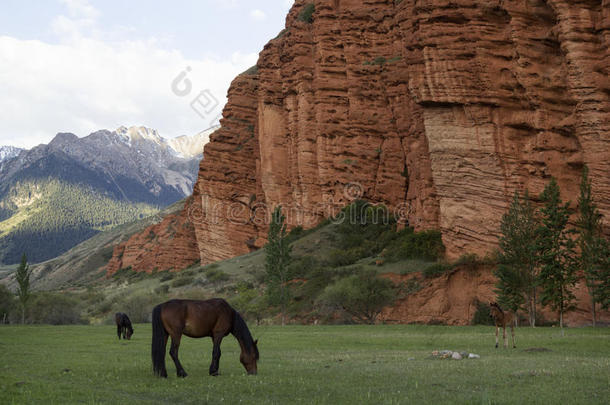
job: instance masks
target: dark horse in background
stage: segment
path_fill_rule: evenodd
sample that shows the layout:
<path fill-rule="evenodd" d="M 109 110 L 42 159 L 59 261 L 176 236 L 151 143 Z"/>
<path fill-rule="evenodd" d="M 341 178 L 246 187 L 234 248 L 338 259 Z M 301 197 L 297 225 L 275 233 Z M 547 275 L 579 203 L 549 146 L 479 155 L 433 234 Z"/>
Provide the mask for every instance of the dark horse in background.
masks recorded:
<path fill-rule="evenodd" d="M 505 349 L 507 346 L 506 327 L 510 326 L 513 344 L 513 348 L 516 348 L 515 342 L 514 325 L 514 320 L 515 318 L 512 312 L 502 310 L 498 304 L 494 302 L 490 302 L 490 313 L 495 322 L 496 330 L 496 342 L 495 347 L 498 348 L 498 339 L 499 327 L 503 327 L 503 337 L 504 345 Z"/>
<path fill-rule="evenodd" d="M 212 361 L 209 370 L 210 375 L 218 375 L 219 363 L 221 352 L 220 347 L 222 339 L 230 333 L 237 339 L 241 348 L 240 360 L 248 374 L 256 374 L 259 355 L 257 344 L 253 339 L 245 322 L 239 313 L 235 310 L 223 299 L 211 299 L 206 301 L 186 300 L 171 300 L 155 307 L 152 314 L 152 353 L 153 370 L 155 374 L 161 377 L 167 377 L 165 362 L 167 339 L 171 336 L 170 355 L 175 364 L 178 377 L 186 377 L 187 375 L 178 358 L 178 353 L 182 334 L 192 338 L 212 337 L 213 343 Z"/>
<path fill-rule="evenodd" d="M 117 334 L 120 341 L 122 335 L 123 339 L 131 340 L 130 339 L 134 331 L 130 320 L 128 316 L 124 313 L 119 312 L 115 314 L 115 320 L 117 327 Z"/>

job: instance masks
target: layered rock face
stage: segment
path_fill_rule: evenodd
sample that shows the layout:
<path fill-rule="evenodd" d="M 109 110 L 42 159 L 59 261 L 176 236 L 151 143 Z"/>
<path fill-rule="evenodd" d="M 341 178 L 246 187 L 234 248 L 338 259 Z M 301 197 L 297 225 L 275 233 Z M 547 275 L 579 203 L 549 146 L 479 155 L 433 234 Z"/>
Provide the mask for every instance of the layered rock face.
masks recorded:
<path fill-rule="evenodd" d="M 482 255 L 496 247 L 500 220 L 515 190 L 539 194 L 553 175 L 558 181 L 564 198 L 576 202 L 581 170 L 585 163 L 590 169 L 594 193 L 609 232 L 610 200 L 610 1 L 520 0 L 315 0 L 297 0 L 288 16 L 286 29 L 266 45 L 255 68 L 234 79 L 220 126 L 205 149 L 188 219 L 193 224 L 201 260 L 205 264 L 248 252 L 263 244 L 267 229 L 266 218 L 273 207 L 283 205 L 289 225 L 311 226 L 357 197 L 384 204 L 417 229 L 440 228 L 450 259 L 470 251 Z M 316 8 L 311 18 L 307 16 L 311 3 Z"/>
<path fill-rule="evenodd" d="M 163 218 L 162 222 L 150 226 L 140 233 L 134 235 L 126 241 L 114 246 L 113 255 L 106 268 L 107 275 L 111 276 L 119 270 L 129 267 L 136 271 L 144 271 L 148 272 L 168 270 L 181 270 L 199 261 L 199 252 L 195 237 L 193 224 L 188 221 L 188 210 L 192 203 L 192 198 L 188 198 L 184 210 L 178 214 L 171 214 Z"/>

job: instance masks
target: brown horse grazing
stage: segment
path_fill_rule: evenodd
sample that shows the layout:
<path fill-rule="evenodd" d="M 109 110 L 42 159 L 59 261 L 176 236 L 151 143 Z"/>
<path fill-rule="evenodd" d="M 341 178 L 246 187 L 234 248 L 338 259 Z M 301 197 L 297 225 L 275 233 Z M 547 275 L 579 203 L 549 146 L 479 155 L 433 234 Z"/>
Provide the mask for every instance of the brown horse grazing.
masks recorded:
<path fill-rule="evenodd" d="M 132 325 L 128 316 L 124 313 L 119 312 L 115 314 L 115 320 L 117 327 L 117 334 L 120 341 L 122 335 L 123 339 L 131 340 L 130 339 L 132 335 L 134 331 Z"/>
<path fill-rule="evenodd" d="M 494 302 L 490 302 L 490 311 L 491 315 L 494 320 L 496 328 L 496 343 L 495 347 L 498 348 L 498 339 L 499 327 L 503 327 L 503 335 L 504 347 L 507 348 L 506 327 L 507 325 L 510 326 L 513 344 L 513 348 L 516 348 L 515 342 L 514 325 L 513 321 L 514 319 L 514 314 L 511 312 L 503 311 L 498 304 Z"/>
<path fill-rule="evenodd" d="M 171 336 L 170 355 L 175 364 L 178 377 L 186 377 L 187 375 L 179 360 L 178 354 L 182 334 L 192 338 L 211 337 L 213 341 L 212 361 L 209 370 L 209 374 L 214 376 L 218 375 L 219 363 L 221 352 L 220 347 L 222 339 L 230 333 L 237 339 L 241 348 L 240 360 L 248 374 L 256 374 L 259 355 L 257 344 L 240 314 L 235 310 L 223 299 L 211 299 L 206 301 L 184 300 L 171 300 L 155 307 L 152 314 L 152 326 L 153 330 L 152 343 L 152 354 L 153 370 L 155 374 L 161 377 L 167 377 L 165 362 L 167 339 Z"/>

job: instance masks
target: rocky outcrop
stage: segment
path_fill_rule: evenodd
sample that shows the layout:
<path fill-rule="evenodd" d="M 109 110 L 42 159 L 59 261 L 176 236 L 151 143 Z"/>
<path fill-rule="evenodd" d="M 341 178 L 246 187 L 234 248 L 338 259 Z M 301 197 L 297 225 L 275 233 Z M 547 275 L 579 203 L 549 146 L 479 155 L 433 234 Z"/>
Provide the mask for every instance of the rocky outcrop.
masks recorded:
<path fill-rule="evenodd" d="M 385 204 L 416 229 L 440 228 L 450 259 L 470 251 L 482 255 L 496 247 L 501 217 L 515 191 L 529 189 L 531 195 L 538 195 L 552 175 L 558 180 L 564 198 L 576 202 L 582 165 L 589 165 L 595 194 L 608 234 L 610 213 L 610 2 L 550 0 L 463 0 L 445 1 L 411 0 L 297 0 L 287 18 L 286 29 L 264 47 L 256 67 L 234 79 L 220 126 L 207 144 L 188 218 L 193 225 L 201 261 L 207 263 L 245 253 L 263 244 L 267 228 L 265 220 L 274 206 L 283 205 L 289 225 L 311 226 L 357 197 Z M 310 19 L 305 11 L 311 11 L 311 3 L 315 9 Z"/>
<path fill-rule="evenodd" d="M 181 270 L 199 261 L 199 251 L 196 243 L 193 224 L 185 219 L 189 216 L 185 212 L 191 206 L 192 198 L 188 198 L 184 210 L 178 214 L 171 214 L 165 217 L 160 223 L 149 226 L 140 233 L 134 235 L 126 241 L 115 246 L 112 257 L 106 268 L 106 273 L 109 277 L 121 269 L 130 268 L 136 271 L 144 271 L 148 272 L 170 270 Z"/>

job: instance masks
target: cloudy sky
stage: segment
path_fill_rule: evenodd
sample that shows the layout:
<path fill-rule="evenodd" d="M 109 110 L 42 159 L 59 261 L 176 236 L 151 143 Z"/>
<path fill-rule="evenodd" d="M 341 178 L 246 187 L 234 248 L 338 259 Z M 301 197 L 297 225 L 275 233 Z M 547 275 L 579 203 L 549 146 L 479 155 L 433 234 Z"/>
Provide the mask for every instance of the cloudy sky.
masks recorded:
<path fill-rule="evenodd" d="M 0 144 L 27 147 L 49 142 L 57 132 L 72 132 L 81 137 L 100 129 L 115 129 L 120 126 L 143 125 L 157 129 L 166 137 L 197 133 L 215 123 L 226 100 L 226 92 L 231 80 L 238 74 L 255 64 L 259 53 L 267 41 L 275 36 L 284 26 L 286 14 L 294 0 L 45 0 L 1 0 L 0 5 Z"/>

